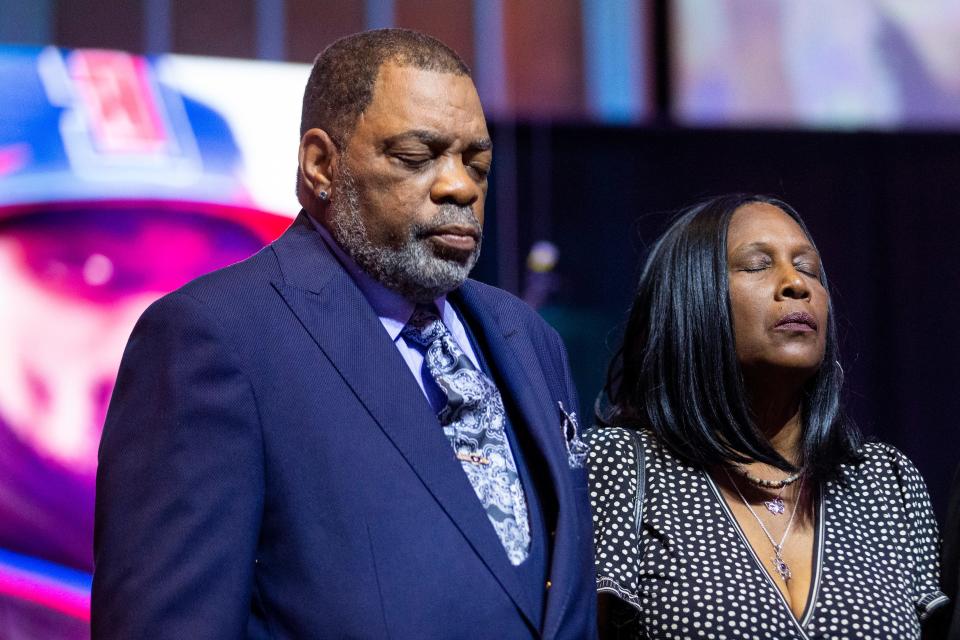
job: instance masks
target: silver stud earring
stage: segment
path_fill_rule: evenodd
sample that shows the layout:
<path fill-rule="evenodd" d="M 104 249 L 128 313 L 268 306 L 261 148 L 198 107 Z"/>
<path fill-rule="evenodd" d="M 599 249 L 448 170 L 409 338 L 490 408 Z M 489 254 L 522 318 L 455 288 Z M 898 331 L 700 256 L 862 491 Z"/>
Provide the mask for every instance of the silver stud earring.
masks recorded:
<path fill-rule="evenodd" d="M 329 195 L 327 191 L 323 190 L 319 190 L 317 195 L 320 200 L 325 202 L 329 199 Z"/>

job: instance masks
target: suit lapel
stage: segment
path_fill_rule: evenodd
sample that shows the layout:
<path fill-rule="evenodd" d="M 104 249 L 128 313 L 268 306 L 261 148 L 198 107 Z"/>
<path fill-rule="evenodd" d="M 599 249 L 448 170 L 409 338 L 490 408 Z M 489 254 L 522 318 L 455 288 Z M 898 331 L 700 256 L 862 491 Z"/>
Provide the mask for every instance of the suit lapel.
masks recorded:
<path fill-rule="evenodd" d="M 544 377 L 540 355 L 530 340 L 530 333 L 519 325 L 519 315 L 499 308 L 486 299 L 481 288 L 474 283 L 468 282 L 451 297 L 479 335 L 479 340 L 488 353 L 488 361 L 500 377 L 501 394 L 509 394 L 522 414 L 523 424 L 516 424 L 516 428 L 526 427 L 546 460 L 558 503 L 557 524 L 551 556 L 548 560 L 553 588 L 548 592 L 543 629 L 546 638 L 555 633 L 574 589 L 579 585 L 577 555 L 581 546 L 579 532 L 581 528 L 571 481 L 572 471 L 569 467 L 557 400 Z"/>
<path fill-rule="evenodd" d="M 370 305 L 302 212 L 295 224 L 273 245 L 283 276 L 272 284 L 362 404 L 461 532 L 510 597 L 535 628 L 539 626 L 531 614 L 531 606 L 498 538 L 459 463 L 455 458 L 437 420 L 416 381 Z"/>

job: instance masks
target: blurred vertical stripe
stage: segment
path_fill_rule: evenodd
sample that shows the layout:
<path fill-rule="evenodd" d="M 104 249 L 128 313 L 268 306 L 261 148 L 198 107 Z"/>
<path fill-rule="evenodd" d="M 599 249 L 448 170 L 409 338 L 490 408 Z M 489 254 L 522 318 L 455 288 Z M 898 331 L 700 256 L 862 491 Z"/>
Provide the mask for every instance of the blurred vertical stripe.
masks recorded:
<path fill-rule="evenodd" d="M 27 2 L 20 0 L 0 0 L 0 42 L 19 44 L 41 45 L 49 43 L 52 39 L 51 16 L 53 9 L 51 0 L 34 0 Z"/>
<path fill-rule="evenodd" d="M 644 114 L 643 93 L 646 71 L 643 61 L 645 34 L 643 19 L 649 0 L 583 0 L 582 8 L 584 33 L 585 83 L 589 109 L 596 119 L 613 122 L 628 123 L 636 120 Z"/>
<path fill-rule="evenodd" d="M 268 60 L 284 60 L 286 55 L 285 47 L 286 35 L 286 21 L 285 17 L 286 9 L 285 0 L 256 0 L 256 46 L 258 58 Z"/>
<path fill-rule="evenodd" d="M 488 117 L 505 118 L 509 112 L 508 78 L 505 61 L 503 26 L 503 11 L 502 0 L 473 0 L 474 64 L 473 73 L 476 86 Z"/>
<path fill-rule="evenodd" d="M 389 28 L 394 26 L 395 16 L 394 0 L 365 0 L 365 7 L 366 29 L 374 29 Z"/>
<path fill-rule="evenodd" d="M 165 53 L 171 50 L 172 42 L 172 17 L 170 0 L 144 0 L 143 20 L 144 46 L 144 51 L 149 54 L 156 54 Z"/>

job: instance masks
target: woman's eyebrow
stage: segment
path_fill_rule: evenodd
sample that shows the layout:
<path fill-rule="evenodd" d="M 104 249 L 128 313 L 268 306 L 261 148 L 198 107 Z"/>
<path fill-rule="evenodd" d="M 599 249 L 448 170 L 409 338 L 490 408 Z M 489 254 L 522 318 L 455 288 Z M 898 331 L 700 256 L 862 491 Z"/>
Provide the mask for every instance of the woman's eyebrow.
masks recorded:
<path fill-rule="evenodd" d="M 755 241 L 750 243 L 743 245 L 734 248 L 734 252 L 743 252 L 755 250 L 770 252 L 774 249 L 774 245 L 766 241 Z M 790 248 L 790 253 L 797 255 L 804 254 L 812 254 L 819 257 L 817 250 L 810 244 L 805 242 L 794 246 Z"/>
<path fill-rule="evenodd" d="M 809 254 L 819 259 L 819 254 L 817 250 L 811 245 L 805 243 L 794 248 L 793 254 L 798 255 L 805 255 Z"/>
<path fill-rule="evenodd" d="M 745 244 L 734 247 L 730 253 L 732 255 L 736 253 L 746 253 L 754 251 L 769 252 L 772 246 L 769 243 L 762 241 L 757 241 Z"/>

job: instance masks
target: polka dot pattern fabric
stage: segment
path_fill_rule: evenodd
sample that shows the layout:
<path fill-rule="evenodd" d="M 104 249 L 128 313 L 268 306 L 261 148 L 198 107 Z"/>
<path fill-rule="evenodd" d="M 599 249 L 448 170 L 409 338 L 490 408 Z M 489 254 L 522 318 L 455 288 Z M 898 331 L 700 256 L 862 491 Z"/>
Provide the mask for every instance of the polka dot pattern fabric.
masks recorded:
<path fill-rule="evenodd" d="M 584 438 L 590 446 L 588 467 L 595 540 L 598 591 L 612 593 L 636 609 L 623 637 L 662 639 L 874 639 L 879 640 L 920 638 L 920 621 L 947 600 L 938 587 L 938 534 L 925 483 L 911 462 L 899 450 L 885 444 L 869 443 L 862 448 L 863 463 L 843 468 L 843 480 L 825 486 L 818 507 L 813 579 L 806 612 L 797 619 L 750 547 L 712 480 L 704 471 L 675 457 L 650 432 L 608 427 L 591 430 Z M 637 500 L 637 462 L 645 465 L 646 481 L 642 500 Z M 643 521 L 639 533 L 634 526 L 638 513 Z"/>

